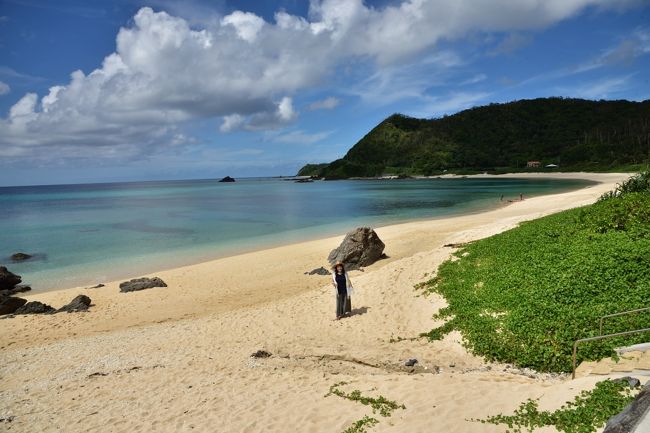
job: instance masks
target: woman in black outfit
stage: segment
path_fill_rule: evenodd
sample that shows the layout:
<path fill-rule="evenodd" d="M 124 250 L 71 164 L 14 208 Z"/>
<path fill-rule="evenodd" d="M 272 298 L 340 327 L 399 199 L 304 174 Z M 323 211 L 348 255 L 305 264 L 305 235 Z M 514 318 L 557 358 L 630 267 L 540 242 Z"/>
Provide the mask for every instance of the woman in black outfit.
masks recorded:
<path fill-rule="evenodd" d="M 336 320 L 338 320 L 346 314 L 348 298 L 351 294 L 352 286 L 351 282 L 342 262 L 337 262 L 334 267 L 332 275 L 332 284 L 337 291 L 336 314 Z"/>

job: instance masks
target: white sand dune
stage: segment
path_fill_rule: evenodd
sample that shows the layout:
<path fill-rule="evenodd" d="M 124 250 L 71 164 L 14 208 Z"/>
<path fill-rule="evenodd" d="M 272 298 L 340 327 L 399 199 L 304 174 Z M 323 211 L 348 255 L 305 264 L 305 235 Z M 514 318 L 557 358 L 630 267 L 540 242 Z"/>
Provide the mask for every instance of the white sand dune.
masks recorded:
<path fill-rule="evenodd" d="M 628 176 L 621 174 L 557 174 L 556 176 L 596 180 L 600 184 L 568 193 L 532 198 L 481 214 L 395 225 L 377 229 L 390 257 L 352 275 L 357 291 L 353 299 L 354 315 L 338 322 L 334 319 L 334 294 L 327 276 L 307 276 L 304 272 L 323 265 L 329 251 L 338 245 L 343 236 L 269 249 L 157 273 L 170 287 L 120 294 L 117 281 L 95 290 L 76 288 L 26 296 L 59 307 L 81 292 L 91 296 L 94 305 L 89 312 L 46 316 L 23 316 L 0 321 L 0 417 L 14 416 L 12 423 L 0 422 L 0 429 L 12 432 L 292 432 L 341 432 L 356 420 L 373 413 L 369 407 L 334 396 L 324 397 L 331 385 L 346 380 L 345 390 L 360 389 L 365 395 L 382 395 L 407 406 L 389 418 L 373 415 L 381 421 L 371 432 L 504 432 L 505 428 L 469 420 L 512 411 L 526 398 L 540 398 L 542 408 L 555 408 L 598 380 L 590 377 L 571 381 L 566 377 L 526 376 L 501 364 L 488 364 L 466 352 L 457 333 L 433 343 L 411 338 L 436 326 L 431 316 L 445 301 L 437 296 L 423 297 L 413 286 L 429 278 L 452 251 L 443 244 L 479 239 L 510 228 L 522 221 L 592 202 Z M 420 368 L 413 374 L 404 370 L 403 361 L 417 357 Z M 273 353 L 271 358 L 255 359 L 249 355 L 260 348 Z"/>

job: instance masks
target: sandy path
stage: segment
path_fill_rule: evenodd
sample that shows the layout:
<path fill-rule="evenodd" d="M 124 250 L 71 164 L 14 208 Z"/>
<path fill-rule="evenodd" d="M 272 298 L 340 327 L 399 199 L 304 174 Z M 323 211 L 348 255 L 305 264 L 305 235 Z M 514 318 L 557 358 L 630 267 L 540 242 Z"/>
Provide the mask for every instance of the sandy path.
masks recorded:
<path fill-rule="evenodd" d="M 280 432 L 288 431 L 341 432 L 354 421 L 372 413 L 368 407 L 333 396 L 324 398 L 331 384 L 348 380 L 347 390 L 357 388 L 370 395 L 383 395 L 407 406 L 389 418 L 381 418 L 371 432 L 503 432 L 504 428 L 466 420 L 511 411 L 524 399 L 541 397 L 542 407 L 555 407 L 598 380 L 590 377 L 568 382 L 565 378 L 526 377 L 502 365 L 487 365 L 464 351 L 456 334 L 431 344 L 420 339 L 391 342 L 398 337 L 412 338 L 436 325 L 430 316 L 445 303 L 441 298 L 419 296 L 412 286 L 426 279 L 452 251 L 443 244 L 481 238 L 514 226 L 520 221 L 592 202 L 626 175 L 569 175 L 597 180 L 604 183 L 571 193 L 535 198 L 476 215 L 396 225 L 377 229 L 391 257 L 352 275 L 357 291 L 352 302 L 356 315 L 334 322 L 334 296 L 327 277 L 302 275 L 304 271 L 323 265 L 327 253 L 340 242 L 340 237 L 276 248 L 158 273 L 170 287 L 125 294 L 117 293 L 117 282 L 95 290 L 70 289 L 32 296 L 58 307 L 82 291 L 90 295 L 95 305 L 90 312 L 38 317 L 20 317 L 0 321 L 0 416 L 14 416 L 12 423 L 0 423 L 0 429 L 15 432 L 75 431 L 129 432 L 133 431 Z M 403 371 L 403 360 L 417 357 L 421 370 L 413 374 Z M 248 355 L 262 347 L 274 354 L 270 359 L 253 359 Z"/>

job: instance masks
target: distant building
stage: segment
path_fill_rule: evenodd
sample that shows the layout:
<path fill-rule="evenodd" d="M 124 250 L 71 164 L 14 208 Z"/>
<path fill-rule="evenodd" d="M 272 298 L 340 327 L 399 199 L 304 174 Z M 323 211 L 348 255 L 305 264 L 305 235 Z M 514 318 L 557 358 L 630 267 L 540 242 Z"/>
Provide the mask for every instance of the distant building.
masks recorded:
<path fill-rule="evenodd" d="M 527 164 L 527 168 L 538 168 L 541 166 L 541 162 L 539 161 L 528 161 Z"/>

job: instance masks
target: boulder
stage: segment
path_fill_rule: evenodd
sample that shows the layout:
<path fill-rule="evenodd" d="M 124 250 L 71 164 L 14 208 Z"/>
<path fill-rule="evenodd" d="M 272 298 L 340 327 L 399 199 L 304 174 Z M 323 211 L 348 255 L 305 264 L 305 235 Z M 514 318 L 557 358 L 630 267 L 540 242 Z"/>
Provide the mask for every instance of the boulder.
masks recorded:
<path fill-rule="evenodd" d="M 87 311 L 91 303 L 91 299 L 85 295 L 78 295 L 69 303 L 62 307 L 57 310 L 57 312 L 66 312 L 70 313 L 72 312 Z"/>
<path fill-rule="evenodd" d="M 357 269 L 363 266 L 367 266 L 375 262 L 382 257 L 383 252 L 385 245 L 379 238 L 375 231 L 371 228 L 367 227 L 360 227 L 348 233 L 339 247 L 331 252 L 328 257 L 328 260 L 332 265 L 338 262 L 343 262 L 348 270 Z"/>
<path fill-rule="evenodd" d="M 32 301 L 26 303 L 15 311 L 14 314 L 49 314 L 57 312 L 54 308 L 46 304 L 44 304 L 38 301 Z"/>
<path fill-rule="evenodd" d="M 29 259 L 32 258 L 32 255 L 26 253 L 19 252 L 12 254 L 11 257 L 10 257 L 12 261 L 17 262 L 24 261 Z"/>
<path fill-rule="evenodd" d="M 27 285 L 19 285 L 21 284 L 17 285 L 12 289 L 8 289 L 0 290 L 0 297 L 7 296 L 15 295 L 15 294 L 24 292 L 32 290 L 31 289 L 31 287 Z"/>
<path fill-rule="evenodd" d="M 166 283 L 161 279 L 157 277 L 151 278 L 147 278 L 143 278 L 133 279 L 129 281 L 120 283 L 120 292 L 129 292 L 142 290 L 155 287 L 167 287 Z"/>
<path fill-rule="evenodd" d="M 235 179 L 229 176 L 227 176 L 225 177 L 218 181 L 220 182 L 235 182 Z"/>
<path fill-rule="evenodd" d="M 14 297 L 2 297 L 0 300 L 0 315 L 11 314 L 21 307 L 27 303 L 26 299 Z"/>
<path fill-rule="evenodd" d="M 11 273 L 5 266 L 0 266 L 0 290 L 10 290 L 14 288 L 18 284 L 22 281 L 21 276 Z"/>

